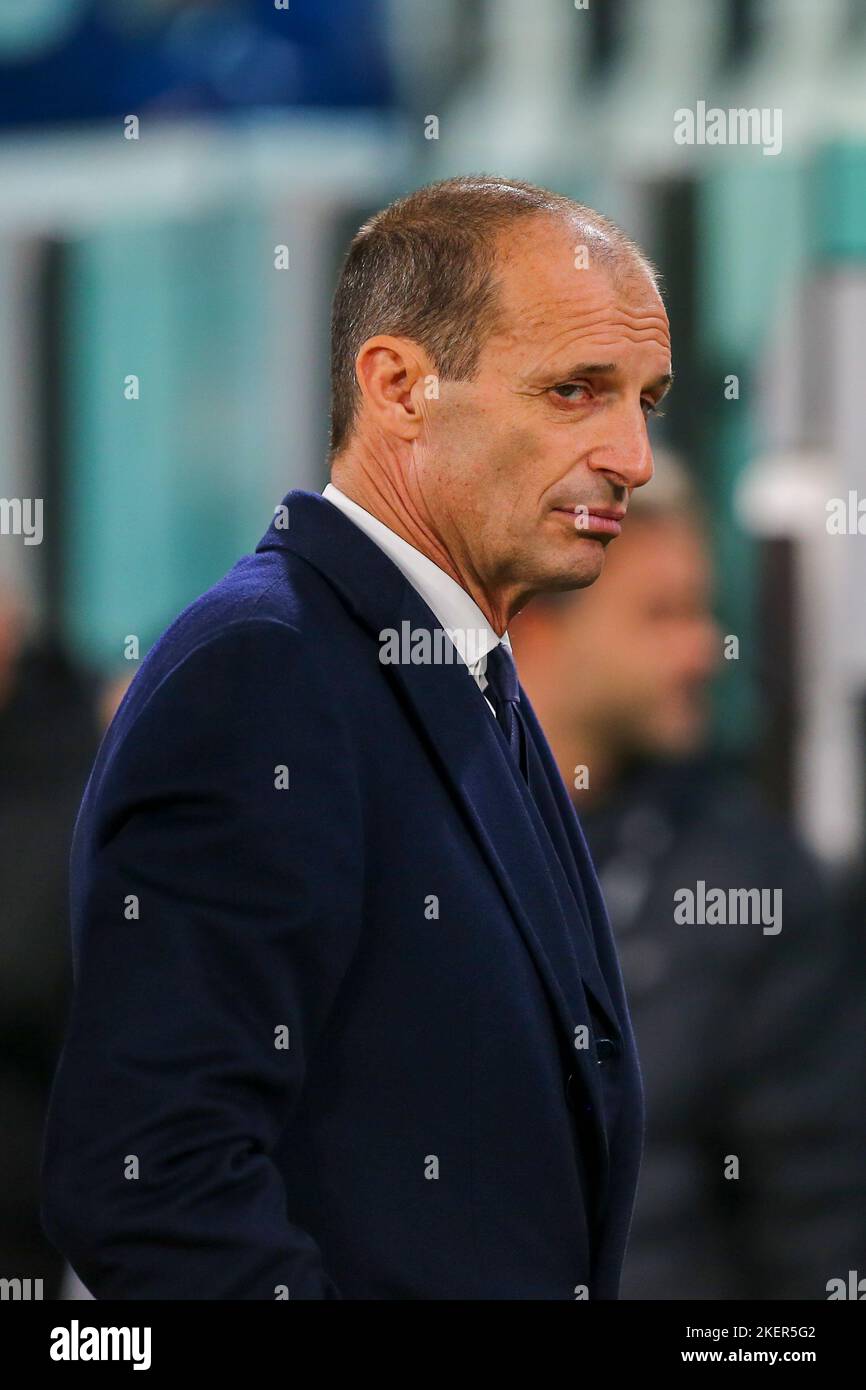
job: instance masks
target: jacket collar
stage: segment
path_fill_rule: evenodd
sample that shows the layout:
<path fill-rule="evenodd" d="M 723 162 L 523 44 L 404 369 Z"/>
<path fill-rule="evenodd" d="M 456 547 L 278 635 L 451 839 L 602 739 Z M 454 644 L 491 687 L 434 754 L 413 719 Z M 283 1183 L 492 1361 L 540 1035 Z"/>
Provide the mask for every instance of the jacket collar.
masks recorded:
<path fill-rule="evenodd" d="M 322 495 L 352 520 L 393 562 L 431 610 L 442 628 L 449 634 L 462 660 L 471 668 L 501 642 L 499 637 L 474 599 L 456 580 L 427 556 L 329 483 Z M 510 648 L 506 633 L 501 640 Z"/>

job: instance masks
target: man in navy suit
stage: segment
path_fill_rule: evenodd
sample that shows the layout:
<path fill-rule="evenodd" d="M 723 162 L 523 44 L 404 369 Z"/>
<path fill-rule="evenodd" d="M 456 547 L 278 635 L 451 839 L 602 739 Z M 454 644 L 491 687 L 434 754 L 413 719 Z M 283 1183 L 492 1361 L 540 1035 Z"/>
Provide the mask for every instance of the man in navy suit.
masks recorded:
<path fill-rule="evenodd" d="M 668 324 L 651 264 L 620 230 L 592 210 L 528 184 L 482 176 L 442 181 L 393 204 L 362 227 L 351 244 L 333 303 L 331 483 L 322 495 L 290 491 L 258 547 L 174 622 L 145 659 L 102 744 L 78 817 L 72 855 L 74 1004 L 52 1094 L 42 1165 L 45 1228 L 96 1298 L 616 1299 L 641 1156 L 644 1096 L 622 980 L 601 896 L 575 812 L 510 659 L 507 622 L 535 593 L 592 584 L 634 489 L 653 474 L 646 420 L 671 382 Z"/>

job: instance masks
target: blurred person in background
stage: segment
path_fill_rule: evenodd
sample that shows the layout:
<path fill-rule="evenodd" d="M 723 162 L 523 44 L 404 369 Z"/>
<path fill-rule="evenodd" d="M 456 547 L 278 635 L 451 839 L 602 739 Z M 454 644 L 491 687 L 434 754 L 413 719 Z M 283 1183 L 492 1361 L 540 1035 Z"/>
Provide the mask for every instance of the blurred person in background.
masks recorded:
<path fill-rule="evenodd" d="M 606 555 L 604 576 L 592 591 L 536 598 L 510 628 L 518 668 L 584 826 L 617 939 L 646 1086 L 648 1133 L 622 1287 L 623 1299 L 826 1299 L 826 1282 L 864 1264 L 864 1205 L 862 1012 L 831 895 L 818 865 L 784 823 L 766 809 L 745 775 L 706 751 L 710 682 L 721 661 L 722 635 L 711 613 L 711 563 L 695 495 L 676 459 L 656 453 L 657 475 L 647 490 L 633 493 L 622 538 Z M 765 935 L 760 924 L 680 925 L 674 919 L 675 893 L 700 881 L 721 889 L 762 887 L 782 890 L 782 930 Z M 739 1159 L 739 1177 L 725 1177 L 731 1155 Z"/>
<path fill-rule="evenodd" d="M 68 993 L 68 856 L 75 815 L 98 740 L 95 683 L 54 646 L 32 638 L 25 603 L 10 588 L 0 585 L 0 1114 L 3 1118 L 0 1151 L 0 1278 L 42 1278 L 44 1297 L 55 1297 L 63 1262 L 44 1236 L 39 1219 L 39 1150 L 50 1085 L 63 1031 Z"/>

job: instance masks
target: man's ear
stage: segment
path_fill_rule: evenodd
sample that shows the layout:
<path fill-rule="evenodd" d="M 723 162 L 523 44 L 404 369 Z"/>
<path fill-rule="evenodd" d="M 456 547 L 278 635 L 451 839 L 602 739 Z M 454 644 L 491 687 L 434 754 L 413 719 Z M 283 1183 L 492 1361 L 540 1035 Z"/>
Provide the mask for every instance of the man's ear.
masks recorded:
<path fill-rule="evenodd" d="M 366 340 L 360 348 L 355 361 L 355 371 L 363 403 L 363 410 L 373 427 L 388 436 L 410 442 L 416 438 L 429 414 L 429 397 L 426 391 L 428 381 L 435 378 L 430 361 L 423 349 L 410 339 L 386 335 L 378 335 Z"/>

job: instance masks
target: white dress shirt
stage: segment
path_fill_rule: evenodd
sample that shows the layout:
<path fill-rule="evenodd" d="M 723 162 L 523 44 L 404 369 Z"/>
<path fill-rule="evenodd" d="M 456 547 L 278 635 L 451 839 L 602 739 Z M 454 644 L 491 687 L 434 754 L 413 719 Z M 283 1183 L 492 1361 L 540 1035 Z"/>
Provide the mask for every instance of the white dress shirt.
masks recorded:
<path fill-rule="evenodd" d="M 510 652 L 511 648 L 507 632 L 500 638 L 470 594 L 429 558 L 336 488 L 331 482 L 323 490 L 322 496 L 338 508 L 367 534 L 396 565 L 432 611 L 443 629 L 449 634 L 461 660 L 483 693 L 487 682 L 482 669 L 488 653 L 502 641 Z M 493 711 L 493 706 L 484 696 L 489 708 Z M 474 658 L 471 663 L 467 661 L 467 654 Z"/>

